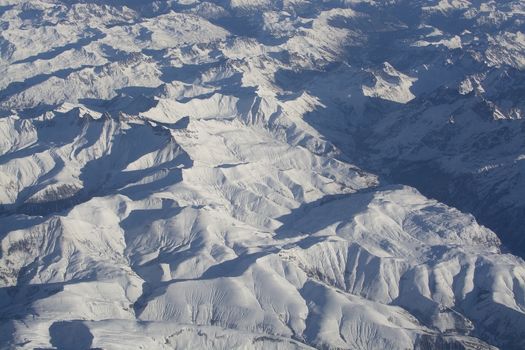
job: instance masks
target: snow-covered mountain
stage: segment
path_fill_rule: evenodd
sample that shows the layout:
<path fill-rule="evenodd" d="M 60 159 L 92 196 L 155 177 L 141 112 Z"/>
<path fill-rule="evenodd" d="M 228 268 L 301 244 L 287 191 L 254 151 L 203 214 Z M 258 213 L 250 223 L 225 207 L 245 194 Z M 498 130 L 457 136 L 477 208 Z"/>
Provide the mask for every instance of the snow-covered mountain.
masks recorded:
<path fill-rule="evenodd" d="M 286 0 L 280 1 L 2 0 L 0 10 L 0 348 L 11 349 L 289 349 L 520 349 L 525 348 L 525 273 L 523 227 L 525 223 L 525 123 L 525 73 L 525 5 L 520 1 L 359 1 Z"/>

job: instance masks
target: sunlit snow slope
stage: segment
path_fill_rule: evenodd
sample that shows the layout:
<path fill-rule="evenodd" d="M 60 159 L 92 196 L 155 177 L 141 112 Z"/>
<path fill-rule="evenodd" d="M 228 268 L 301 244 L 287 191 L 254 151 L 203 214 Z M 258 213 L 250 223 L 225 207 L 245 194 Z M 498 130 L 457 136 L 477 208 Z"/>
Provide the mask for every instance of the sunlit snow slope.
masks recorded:
<path fill-rule="evenodd" d="M 0 0 L 0 349 L 525 349 L 525 261 L 507 251 L 525 255 L 521 223 L 525 223 L 524 150 L 525 8 L 521 1 L 346 1 L 288 0 L 280 1 Z"/>

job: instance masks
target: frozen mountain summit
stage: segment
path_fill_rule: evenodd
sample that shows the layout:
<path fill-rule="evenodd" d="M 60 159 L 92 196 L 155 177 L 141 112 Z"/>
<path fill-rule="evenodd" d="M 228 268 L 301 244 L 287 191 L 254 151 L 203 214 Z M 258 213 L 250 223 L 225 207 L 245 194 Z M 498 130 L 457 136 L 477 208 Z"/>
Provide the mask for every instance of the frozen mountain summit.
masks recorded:
<path fill-rule="evenodd" d="M 180 1 L 109 0 L 0 0 L 0 349 L 525 349 L 525 160 L 525 6 L 522 1 L 412 0 L 376 1 L 283 0 Z"/>

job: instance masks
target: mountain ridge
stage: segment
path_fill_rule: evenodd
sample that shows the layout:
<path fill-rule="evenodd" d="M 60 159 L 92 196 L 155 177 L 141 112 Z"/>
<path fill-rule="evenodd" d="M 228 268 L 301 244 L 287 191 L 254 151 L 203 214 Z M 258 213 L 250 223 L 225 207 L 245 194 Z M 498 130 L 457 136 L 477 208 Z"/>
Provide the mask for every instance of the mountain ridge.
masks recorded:
<path fill-rule="evenodd" d="M 47 1 L 4 1 L 0 10 L 0 266 L 1 349 L 73 348 L 186 348 L 467 349 L 522 348 L 525 319 L 525 262 L 509 250 L 521 256 L 522 166 L 523 135 L 522 106 L 523 6 L 519 1 L 293 1 L 271 2 L 241 1 L 123 1 Z"/>

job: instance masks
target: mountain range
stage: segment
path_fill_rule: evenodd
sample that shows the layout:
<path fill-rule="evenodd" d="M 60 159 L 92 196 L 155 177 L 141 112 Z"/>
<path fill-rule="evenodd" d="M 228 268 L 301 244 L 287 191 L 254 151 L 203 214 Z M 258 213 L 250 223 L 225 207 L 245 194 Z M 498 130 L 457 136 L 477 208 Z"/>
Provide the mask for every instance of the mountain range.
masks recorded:
<path fill-rule="evenodd" d="M 416 0 L 158 0 L 0 0 L 0 349 L 525 349 L 525 158 L 525 5 L 522 1 Z"/>

